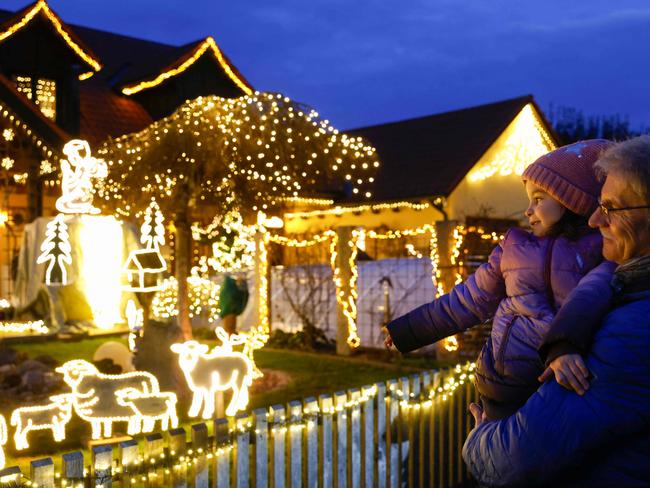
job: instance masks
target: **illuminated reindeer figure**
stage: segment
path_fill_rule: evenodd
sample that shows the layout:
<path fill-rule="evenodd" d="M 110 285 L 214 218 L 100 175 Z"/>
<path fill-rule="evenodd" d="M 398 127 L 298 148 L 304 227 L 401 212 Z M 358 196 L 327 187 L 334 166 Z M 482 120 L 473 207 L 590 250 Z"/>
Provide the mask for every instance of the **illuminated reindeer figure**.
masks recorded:
<path fill-rule="evenodd" d="M 207 420 L 213 416 L 215 408 L 215 397 L 217 392 L 232 389 L 232 398 L 226 410 L 226 415 L 234 416 L 238 410 L 244 410 L 248 402 L 248 387 L 252 384 L 253 374 L 252 363 L 244 353 L 232 351 L 233 342 L 223 330 L 222 339 L 223 344 L 214 348 L 210 351 L 208 346 L 193 340 L 171 345 L 171 350 L 179 355 L 179 364 L 184 373 L 187 383 L 193 394 L 193 399 L 188 415 L 192 417 L 197 417 L 203 406 L 202 417 Z"/>

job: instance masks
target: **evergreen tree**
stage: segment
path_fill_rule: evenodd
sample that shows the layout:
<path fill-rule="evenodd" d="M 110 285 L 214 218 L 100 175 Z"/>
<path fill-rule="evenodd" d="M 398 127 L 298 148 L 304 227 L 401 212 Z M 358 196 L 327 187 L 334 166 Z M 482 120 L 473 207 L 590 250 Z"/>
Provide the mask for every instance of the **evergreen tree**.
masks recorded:
<path fill-rule="evenodd" d="M 45 274 L 45 283 L 48 285 L 63 285 L 67 284 L 67 273 L 65 265 L 72 263 L 71 250 L 67 228 L 63 214 L 58 214 L 54 219 L 47 224 L 46 231 L 46 236 L 40 247 L 41 254 L 37 259 L 37 264 L 48 263 Z"/>

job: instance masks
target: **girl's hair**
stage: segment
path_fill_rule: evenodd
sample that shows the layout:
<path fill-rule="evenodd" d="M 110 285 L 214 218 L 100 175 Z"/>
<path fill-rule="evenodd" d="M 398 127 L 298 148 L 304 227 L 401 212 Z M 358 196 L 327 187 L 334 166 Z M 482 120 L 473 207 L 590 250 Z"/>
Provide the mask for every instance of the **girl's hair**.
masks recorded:
<path fill-rule="evenodd" d="M 548 236 L 555 237 L 564 237 L 570 240 L 576 240 L 593 231 L 588 225 L 589 217 L 577 214 L 566 208 L 563 215 L 556 223 L 552 225 L 547 234 Z"/>

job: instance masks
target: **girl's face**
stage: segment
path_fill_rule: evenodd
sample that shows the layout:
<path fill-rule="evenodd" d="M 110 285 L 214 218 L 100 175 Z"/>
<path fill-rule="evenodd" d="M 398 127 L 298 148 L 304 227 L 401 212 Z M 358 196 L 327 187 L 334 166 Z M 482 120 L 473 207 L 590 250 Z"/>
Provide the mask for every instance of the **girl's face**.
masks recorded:
<path fill-rule="evenodd" d="M 525 188 L 530 202 L 528 207 L 525 212 L 534 235 L 540 237 L 547 235 L 554 224 L 558 222 L 565 212 L 565 207 L 538 186 L 528 180 L 525 183 Z"/>

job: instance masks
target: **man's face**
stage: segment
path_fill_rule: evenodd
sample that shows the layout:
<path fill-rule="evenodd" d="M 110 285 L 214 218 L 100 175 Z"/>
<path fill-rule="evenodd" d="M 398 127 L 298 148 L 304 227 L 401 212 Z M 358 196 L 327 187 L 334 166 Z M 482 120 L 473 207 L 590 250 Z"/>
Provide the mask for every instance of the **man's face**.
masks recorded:
<path fill-rule="evenodd" d="M 650 210 L 646 209 L 627 210 L 610 212 L 608 217 L 604 216 L 598 208 L 590 217 L 589 225 L 600 230 L 603 237 L 603 256 L 608 260 L 621 264 L 635 257 L 650 254 Z M 648 205 L 640 195 L 636 194 L 627 182 L 625 175 L 613 172 L 607 176 L 601 192 L 601 203 L 608 208 L 617 208 Z"/>

